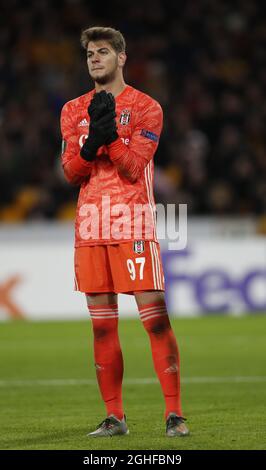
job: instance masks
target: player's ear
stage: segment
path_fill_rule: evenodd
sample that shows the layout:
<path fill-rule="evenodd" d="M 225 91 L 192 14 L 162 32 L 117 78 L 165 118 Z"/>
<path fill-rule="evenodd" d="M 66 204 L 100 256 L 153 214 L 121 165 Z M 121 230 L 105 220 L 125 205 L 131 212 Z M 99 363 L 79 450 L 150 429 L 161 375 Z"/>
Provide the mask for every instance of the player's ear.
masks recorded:
<path fill-rule="evenodd" d="M 126 61 L 127 57 L 125 52 L 120 52 L 118 55 L 118 65 L 122 67 L 123 67 Z"/>

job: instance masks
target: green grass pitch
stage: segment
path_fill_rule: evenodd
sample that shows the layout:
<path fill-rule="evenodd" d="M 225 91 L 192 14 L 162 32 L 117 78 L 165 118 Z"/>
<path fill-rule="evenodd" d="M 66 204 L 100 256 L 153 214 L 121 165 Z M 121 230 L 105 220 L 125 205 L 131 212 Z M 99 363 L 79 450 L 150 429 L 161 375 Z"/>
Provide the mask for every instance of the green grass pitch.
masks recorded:
<path fill-rule="evenodd" d="M 167 438 L 164 434 L 165 430 L 163 416 L 164 404 L 159 384 L 155 379 L 147 334 L 138 319 L 120 320 L 120 335 L 125 364 L 124 401 L 130 432 L 128 436 L 99 439 L 86 438 L 87 432 L 93 429 L 105 416 L 105 409 L 100 397 L 95 379 L 93 360 L 91 325 L 89 321 L 63 322 L 13 322 L 0 324 L 0 449 L 84 449 L 88 450 L 109 449 L 181 450 L 186 449 L 266 449 L 266 315 L 250 315 L 241 317 L 210 316 L 190 319 L 172 319 L 181 354 L 182 397 L 183 409 L 192 435 L 185 438 Z"/>

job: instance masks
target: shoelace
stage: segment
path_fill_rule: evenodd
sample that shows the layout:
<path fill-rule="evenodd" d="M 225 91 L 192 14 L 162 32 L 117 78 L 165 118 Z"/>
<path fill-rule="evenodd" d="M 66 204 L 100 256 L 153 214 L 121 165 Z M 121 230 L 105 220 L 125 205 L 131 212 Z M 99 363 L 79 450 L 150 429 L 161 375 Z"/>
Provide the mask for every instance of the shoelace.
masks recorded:
<path fill-rule="evenodd" d="M 172 416 L 168 419 L 167 423 L 167 427 L 173 427 L 180 424 L 185 422 L 186 420 L 186 418 L 176 416 Z"/>
<path fill-rule="evenodd" d="M 98 426 L 98 428 L 101 427 L 109 428 L 113 423 L 112 424 L 112 419 L 107 417 L 107 418 L 102 421 Z"/>

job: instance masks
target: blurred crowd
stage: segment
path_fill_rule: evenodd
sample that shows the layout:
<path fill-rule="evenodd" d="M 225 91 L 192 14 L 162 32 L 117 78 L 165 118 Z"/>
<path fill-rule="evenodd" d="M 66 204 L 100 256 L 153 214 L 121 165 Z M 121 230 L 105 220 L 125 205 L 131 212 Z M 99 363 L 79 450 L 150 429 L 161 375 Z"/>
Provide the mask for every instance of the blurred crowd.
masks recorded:
<path fill-rule="evenodd" d="M 0 220 L 7 221 L 50 219 L 67 220 L 73 218 L 78 189 L 67 184 L 63 177 L 60 158 L 61 140 L 59 121 L 61 108 L 65 102 L 82 94 L 92 88 L 87 70 L 85 54 L 79 43 L 81 30 L 94 25 L 104 25 L 119 28 L 126 38 L 128 59 L 125 69 L 126 82 L 151 95 L 160 102 L 164 111 L 164 128 L 156 156 L 155 185 L 156 203 L 187 203 L 190 215 L 261 215 L 266 213 L 266 28 L 262 1 L 246 0 L 237 1 L 205 0 L 168 1 L 164 0 L 136 0 L 130 3 L 119 0 L 111 0 L 107 3 L 83 0 L 31 1 L 10 0 L 0 6 Z"/>

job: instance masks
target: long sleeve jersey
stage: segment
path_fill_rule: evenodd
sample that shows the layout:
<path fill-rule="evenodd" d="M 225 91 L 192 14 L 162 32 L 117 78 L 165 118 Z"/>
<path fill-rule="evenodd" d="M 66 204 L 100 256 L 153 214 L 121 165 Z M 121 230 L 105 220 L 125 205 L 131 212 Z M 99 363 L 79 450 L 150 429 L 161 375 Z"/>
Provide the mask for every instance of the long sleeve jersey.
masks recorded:
<path fill-rule="evenodd" d="M 119 138 L 111 144 L 100 147 L 95 160 L 87 163 L 80 155 L 80 150 L 86 138 L 90 138 L 88 134 L 89 124 L 89 116 L 87 110 L 96 89 L 66 103 L 61 111 L 62 153 L 62 163 L 65 176 L 68 182 L 80 185 L 80 189 L 76 213 L 75 232 L 75 247 L 91 245 L 110 244 L 125 242 L 132 240 L 148 240 L 157 241 L 156 232 L 156 218 L 153 184 L 154 165 L 153 158 L 158 145 L 162 128 L 163 114 L 159 103 L 147 95 L 127 85 L 121 93 L 115 98 L 116 104 L 116 121 Z"/>

